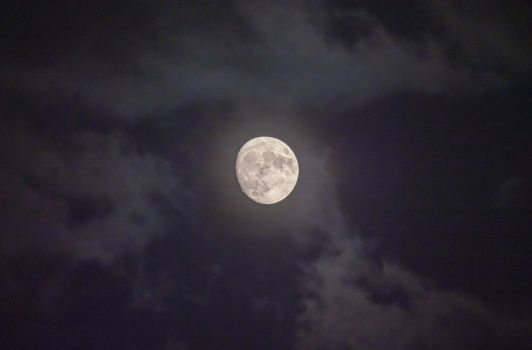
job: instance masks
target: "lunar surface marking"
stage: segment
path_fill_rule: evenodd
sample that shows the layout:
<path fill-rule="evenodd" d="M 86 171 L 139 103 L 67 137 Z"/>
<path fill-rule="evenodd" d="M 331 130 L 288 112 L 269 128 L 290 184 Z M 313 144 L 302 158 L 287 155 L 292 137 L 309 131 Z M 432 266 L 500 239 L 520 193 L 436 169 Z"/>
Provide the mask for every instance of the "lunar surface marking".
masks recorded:
<path fill-rule="evenodd" d="M 250 198 L 260 204 L 274 204 L 286 198 L 292 191 L 296 185 L 299 173 L 299 166 L 295 155 L 288 145 L 278 139 L 270 137 L 257 137 L 244 144 L 237 155 L 236 170 L 237 178 L 243 192 Z"/>

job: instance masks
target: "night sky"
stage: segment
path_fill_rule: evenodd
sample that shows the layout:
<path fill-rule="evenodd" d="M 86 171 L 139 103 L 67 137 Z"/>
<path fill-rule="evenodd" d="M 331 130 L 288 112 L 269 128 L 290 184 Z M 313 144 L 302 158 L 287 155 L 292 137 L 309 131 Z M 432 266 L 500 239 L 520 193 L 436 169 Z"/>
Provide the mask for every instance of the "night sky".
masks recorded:
<path fill-rule="evenodd" d="M 114 0 L 48 1 L 6 1 L 0 11 L 0 348 L 7 350 L 47 349 L 210 350 L 532 350 L 532 6 L 528 0 L 357 0 L 183 1 Z M 245 141 L 258 136 L 273 136 L 289 144 L 299 159 L 300 175 L 296 189 L 283 201 L 270 207 L 253 202 L 241 191 L 235 175 L 236 154 Z"/>

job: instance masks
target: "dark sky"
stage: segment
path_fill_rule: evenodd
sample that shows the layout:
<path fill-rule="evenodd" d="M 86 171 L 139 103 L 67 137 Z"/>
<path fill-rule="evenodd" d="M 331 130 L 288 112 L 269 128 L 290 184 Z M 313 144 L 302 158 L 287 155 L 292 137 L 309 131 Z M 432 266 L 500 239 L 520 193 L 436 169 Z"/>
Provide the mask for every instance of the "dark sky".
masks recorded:
<path fill-rule="evenodd" d="M 532 348 L 532 91 L 531 4 L 524 0 L 426 0 L 194 1 L 100 0 L 86 1 L 6 1 L 0 13 L 0 349 L 276 350 L 523 350 Z M 241 193 L 234 171 L 237 151 L 248 139 L 264 135 L 276 137 L 290 145 L 298 157 L 301 173 L 297 187 L 287 199 L 274 206 L 257 205 Z"/>

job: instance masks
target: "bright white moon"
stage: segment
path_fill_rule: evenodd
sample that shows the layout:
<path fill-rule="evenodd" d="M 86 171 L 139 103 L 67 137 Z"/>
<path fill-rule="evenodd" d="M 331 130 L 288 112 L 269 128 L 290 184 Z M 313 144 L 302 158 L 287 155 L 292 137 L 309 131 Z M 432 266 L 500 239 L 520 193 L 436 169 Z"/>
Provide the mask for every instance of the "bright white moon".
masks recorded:
<path fill-rule="evenodd" d="M 237 157 L 236 166 L 236 170 L 237 178 L 243 192 L 250 198 L 260 204 L 274 204 L 286 198 L 292 191 L 296 185 L 299 173 L 299 168 L 296 156 L 287 144 L 278 139 L 270 137 L 257 137 L 245 143 L 240 150 Z"/>

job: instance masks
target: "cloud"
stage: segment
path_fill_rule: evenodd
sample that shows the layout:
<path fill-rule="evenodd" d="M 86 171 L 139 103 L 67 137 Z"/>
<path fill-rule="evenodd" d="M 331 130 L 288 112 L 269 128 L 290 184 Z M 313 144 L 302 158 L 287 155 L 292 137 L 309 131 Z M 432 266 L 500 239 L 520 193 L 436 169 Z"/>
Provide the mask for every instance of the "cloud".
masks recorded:
<path fill-rule="evenodd" d="M 1 133 L 4 166 L 0 174 L 2 202 L 10 204 L 0 216 L 0 224 L 4 233 L 3 251 L 18 252 L 22 250 L 44 250 L 50 253 L 68 254 L 83 259 L 95 258 L 109 260 L 122 253 L 141 249 L 151 237 L 163 229 L 165 222 L 157 204 L 161 197 L 172 203 L 179 203 L 180 187 L 173 168 L 167 161 L 152 154 L 142 154 L 137 152 L 125 137 L 114 133 L 106 134 L 88 131 L 77 132 L 64 136 L 63 145 L 57 139 L 43 132 L 19 125 L 7 125 L 3 123 Z"/>
<path fill-rule="evenodd" d="M 40 121 L 31 118 L 25 106 L 15 112 L 2 110 L 9 117 L 0 124 L 0 143 L 3 165 L 0 174 L 0 200 L 8 204 L 0 216 L 2 252 L 8 255 L 35 251 L 109 262 L 132 251 L 140 267 L 124 283 L 138 284 L 132 299 L 165 314 L 180 334 L 168 341 L 167 348 L 182 348 L 198 332 L 228 335 L 231 345 L 253 344 L 254 339 L 241 340 L 243 328 L 258 336 L 267 328 L 277 331 L 265 348 L 286 348 L 294 329 L 300 349 L 465 349 L 510 344 L 514 338 L 525 344 L 525 320 L 505 315 L 471 295 L 445 290 L 396 264 L 369 259 L 367 246 L 351 223 L 348 209 L 340 206 L 328 151 L 287 131 L 288 118 L 299 132 L 308 126 L 305 111 L 328 117 L 338 115 L 344 108 L 405 91 L 429 94 L 497 88 L 510 77 L 531 71 L 519 29 L 503 27 L 497 14 L 472 15 L 471 9 L 436 0 L 426 4 L 416 1 L 389 7 L 373 1 L 342 2 L 254 1 L 135 2 L 112 1 L 87 9 L 71 5 L 28 9 L 12 2 L 5 32 L 13 34 L 3 57 L 3 87 L 45 96 L 52 90 L 80 98 L 79 104 L 89 106 L 90 113 L 66 105 L 63 118 L 55 119 L 56 110 L 43 109 Z M 228 206 L 226 189 L 234 185 L 233 152 L 238 140 L 259 129 L 250 127 L 225 144 L 235 134 L 221 124 L 233 122 L 232 126 L 254 118 L 277 124 L 272 130 L 292 136 L 301 159 L 301 180 L 291 198 L 266 214 L 243 204 Z M 199 119 L 193 127 L 182 120 L 198 116 L 189 106 L 213 104 L 204 114 L 222 116 L 215 122 Z M 186 147 L 194 160 L 179 169 L 173 157 L 172 147 Z M 184 208 L 197 210 L 184 225 L 167 226 Z M 198 202 L 190 203 L 184 182 L 186 172 L 194 172 L 193 186 Z M 521 186 L 501 189 L 503 203 Z M 260 234 L 276 232 L 276 243 L 261 239 Z M 286 117 L 282 123 L 266 114 L 272 110 Z M 229 318 L 208 319 L 214 309 Z M 164 127 L 147 134 L 157 119 Z M 136 136 L 126 134 L 132 124 L 138 129 Z M 100 7 L 105 7 L 110 17 L 100 18 Z M 209 349 L 210 338 L 197 341 Z M 53 282 L 46 293 L 58 294 Z M 84 281 L 86 271 L 79 271 L 75 276 Z M 290 231 L 294 246 L 282 234 Z M 19 23 L 35 23 L 29 31 Z M 229 100 L 230 111 L 219 107 Z M 97 280 L 106 268 L 90 277 Z M 212 140 L 222 133 L 220 145 Z M 480 4 L 468 2 L 473 9 Z"/>
<path fill-rule="evenodd" d="M 455 58 L 467 65 L 477 74 L 484 74 L 489 71 L 495 72 L 506 79 L 510 77 L 519 80 L 524 75 L 530 74 L 532 67 L 530 59 L 532 52 L 529 47 L 524 28 L 529 21 L 530 6 L 521 1 L 511 2 L 496 0 L 483 1 L 469 0 L 461 2 L 445 0 L 432 0 L 431 5 L 433 13 L 437 16 L 445 29 L 441 39 L 455 48 Z"/>
<path fill-rule="evenodd" d="M 309 295 L 304 301 L 306 308 L 300 319 L 302 326 L 298 333 L 298 345 L 300 349 L 448 349 L 499 348 L 504 345 L 514 344 L 517 350 L 526 344 L 511 339 L 525 339 L 526 322 L 516 323 L 515 319 L 504 319 L 497 311 L 492 309 L 473 296 L 459 292 L 439 289 L 426 281 L 396 265 L 385 262 L 380 265 L 371 264 L 348 238 L 336 242 L 339 246 L 334 254 L 325 254 L 309 267 L 306 285 Z"/>
<path fill-rule="evenodd" d="M 12 84 L 29 86 L 38 90 L 54 88 L 79 92 L 85 101 L 97 106 L 105 106 L 128 118 L 164 113 L 182 104 L 205 100 L 232 100 L 245 109 L 267 106 L 290 110 L 303 106 L 308 109 L 326 110 L 332 106 L 337 110 L 345 106 L 362 104 L 378 96 L 404 91 L 419 91 L 425 93 L 436 93 L 459 89 L 464 92 L 498 86 L 503 77 L 488 66 L 479 74 L 474 74 L 469 64 L 458 65 L 449 58 L 449 46 L 459 39 L 460 47 L 477 51 L 467 41 L 474 31 L 457 26 L 451 19 L 457 18 L 454 13 L 440 20 L 444 35 L 430 28 L 431 20 L 438 23 L 431 6 L 415 4 L 412 8 L 425 25 L 408 27 L 409 23 L 395 23 L 390 18 L 397 18 L 381 8 L 364 2 L 359 5 L 345 6 L 334 3 L 317 2 L 305 5 L 299 1 L 285 2 L 228 2 L 213 6 L 201 1 L 190 5 L 182 3 L 154 3 L 148 16 L 142 16 L 140 28 L 134 29 L 126 24 L 111 40 L 110 47 L 123 47 L 123 36 L 129 39 L 141 31 L 142 35 L 157 38 L 150 42 L 143 38 L 126 46 L 134 48 L 115 58 L 131 69 L 110 70 L 97 54 L 99 46 L 84 47 L 82 43 L 73 43 L 67 54 L 56 52 L 62 59 L 35 68 L 26 66 L 6 72 Z M 495 50 L 509 51 L 502 47 L 504 35 L 494 44 Z M 355 28 L 343 28 L 344 24 L 356 24 Z M 125 16 L 125 24 L 135 19 Z M 445 5 L 446 14 L 452 7 Z M 339 26 L 343 29 L 339 31 L 331 30 Z M 365 27 L 359 35 L 360 26 Z M 488 55 L 477 56 L 481 59 Z"/>
<path fill-rule="evenodd" d="M 297 317 L 296 344 L 298 349 L 381 349 L 494 349 L 505 347 L 512 349 L 524 349 L 530 344 L 526 336 L 530 318 L 487 304 L 476 296 L 457 290 L 448 290 L 402 267 L 400 263 L 393 263 L 386 260 L 371 258 L 369 245 L 348 222 L 348 214 L 339 206 L 334 178 L 330 173 L 331 165 L 327 156 L 310 160 L 309 171 L 315 198 L 312 191 L 304 191 L 309 197 L 301 201 L 305 214 L 300 217 L 308 224 L 300 236 L 296 233 L 295 237 L 303 253 L 301 263 L 302 273 L 300 280 L 302 311 Z"/>
<path fill-rule="evenodd" d="M 165 350 L 187 350 L 187 347 L 181 342 L 175 340 L 171 338 L 169 338 L 166 343 L 164 349 Z"/>

